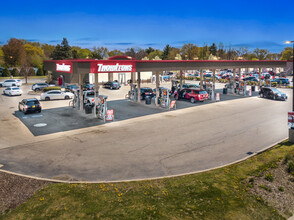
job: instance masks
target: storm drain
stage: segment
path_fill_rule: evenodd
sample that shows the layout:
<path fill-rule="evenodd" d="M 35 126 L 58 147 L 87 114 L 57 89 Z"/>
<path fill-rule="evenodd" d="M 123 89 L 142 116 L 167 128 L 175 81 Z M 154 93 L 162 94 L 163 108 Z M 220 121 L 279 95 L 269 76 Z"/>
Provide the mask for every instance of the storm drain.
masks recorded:
<path fill-rule="evenodd" d="M 40 128 L 38 127 L 44 127 L 48 125 L 45 123 L 37 123 L 39 124 L 35 124 L 34 127 Z"/>
<path fill-rule="evenodd" d="M 248 155 L 250 155 L 254 154 L 254 152 L 247 152 Z"/>

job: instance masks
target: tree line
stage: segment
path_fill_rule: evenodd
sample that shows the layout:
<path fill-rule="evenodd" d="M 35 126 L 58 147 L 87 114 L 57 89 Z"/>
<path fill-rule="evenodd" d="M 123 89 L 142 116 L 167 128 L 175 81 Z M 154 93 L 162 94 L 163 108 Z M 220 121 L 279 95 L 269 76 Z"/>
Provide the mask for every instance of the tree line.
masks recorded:
<path fill-rule="evenodd" d="M 246 47 L 239 47 L 225 46 L 223 43 L 199 46 L 191 43 L 185 44 L 180 48 L 170 46 L 168 43 L 163 50 L 150 47 L 144 49 L 137 47 L 129 48 L 124 51 L 115 49 L 113 50 L 108 50 L 108 48 L 101 46 L 94 47 L 91 49 L 83 48 L 76 46 L 70 46 L 66 38 L 63 38 L 61 44 L 54 45 L 46 44 L 42 44 L 38 42 L 31 42 L 26 40 L 11 38 L 7 43 L 0 48 L 0 65 L 6 68 L 13 68 L 12 73 L 14 76 L 21 75 L 34 75 L 35 73 L 32 68 L 37 68 L 38 70 L 37 75 L 43 75 L 43 60 L 48 59 L 58 60 L 67 59 L 106 59 L 109 57 L 119 55 L 125 55 L 130 56 L 138 60 L 221 60 L 289 60 L 293 59 L 293 52 L 291 47 L 286 47 L 279 53 L 272 53 L 268 50 L 258 48 L 251 50 Z M 9 74 L 6 70 L 4 73 Z"/>

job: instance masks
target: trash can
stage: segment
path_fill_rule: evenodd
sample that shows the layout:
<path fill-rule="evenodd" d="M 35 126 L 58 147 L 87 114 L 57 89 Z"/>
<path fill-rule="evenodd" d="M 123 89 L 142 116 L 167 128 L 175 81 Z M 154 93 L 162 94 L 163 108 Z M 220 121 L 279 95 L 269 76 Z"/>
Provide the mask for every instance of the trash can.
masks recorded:
<path fill-rule="evenodd" d="M 255 90 L 255 85 L 251 85 L 253 86 L 251 88 L 253 93 Z"/>
<path fill-rule="evenodd" d="M 91 114 L 92 112 L 93 107 L 92 104 L 88 103 L 85 105 L 85 113 L 87 114 Z"/>
<path fill-rule="evenodd" d="M 223 94 L 227 94 L 227 88 L 223 88 Z"/>
<path fill-rule="evenodd" d="M 146 96 L 145 99 L 145 104 L 150 105 L 151 103 L 151 96 Z"/>

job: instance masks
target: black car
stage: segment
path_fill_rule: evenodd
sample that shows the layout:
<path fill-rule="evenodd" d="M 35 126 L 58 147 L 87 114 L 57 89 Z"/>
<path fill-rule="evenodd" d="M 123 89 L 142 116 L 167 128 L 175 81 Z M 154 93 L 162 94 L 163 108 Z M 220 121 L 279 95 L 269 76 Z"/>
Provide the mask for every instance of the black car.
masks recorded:
<path fill-rule="evenodd" d="M 113 82 L 109 81 L 109 82 L 104 83 L 103 87 L 104 85 L 104 88 L 108 88 L 112 90 L 113 89 L 117 89 L 121 88 L 121 85 L 117 82 Z"/>
<path fill-rule="evenodd" d="M 37 99 L 33 98 L 34 99 L 23 99 L 21 102 L 20 101 L 18 106 L 20 112 L 21 111 L 25 114 L 29 113 L 30 112 L 41 112 L 42 108 L 40 103 Z"/>
<path fill-rule="evenodd" d="M 144 87 L 140 89 L 141 95 L 141 100 L 144 100 L 146 96 L 149 96 L 154 97 L 154 94 L 152 89 L 148 87 Z"/>
<path fill-rule="evenodd" d="M 287 95 L 284 93 L 283 93 L 276 88 L 270 87 L 262 87 L 260 91 L 259 92 L 260 97 L 270 98 L 276 100 L 281 100 L 286 101 L 287 99 Z"/>

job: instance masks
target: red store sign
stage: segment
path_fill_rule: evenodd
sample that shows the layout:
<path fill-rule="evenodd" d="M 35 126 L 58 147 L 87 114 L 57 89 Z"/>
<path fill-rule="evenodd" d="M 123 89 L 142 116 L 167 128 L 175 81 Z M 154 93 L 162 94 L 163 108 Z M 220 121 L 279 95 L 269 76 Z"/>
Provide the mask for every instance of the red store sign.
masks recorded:
<path fill-rule="evenodd" d="M 91 62 L 91 73 L 100 73 L 117 72 L 136 72 L 135 63 L 136 62 L 128 61 L 98 61 L 96 62 Z"/>
<path fill-rule="evenodd" d="M 72 73 L 72 62 L 70 61 L 59 61 L 57 62 L 56 63 L 56 72 L 59 72 Z"/>

